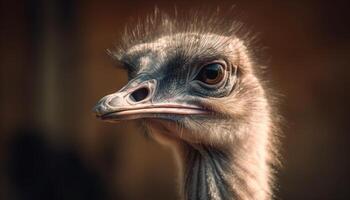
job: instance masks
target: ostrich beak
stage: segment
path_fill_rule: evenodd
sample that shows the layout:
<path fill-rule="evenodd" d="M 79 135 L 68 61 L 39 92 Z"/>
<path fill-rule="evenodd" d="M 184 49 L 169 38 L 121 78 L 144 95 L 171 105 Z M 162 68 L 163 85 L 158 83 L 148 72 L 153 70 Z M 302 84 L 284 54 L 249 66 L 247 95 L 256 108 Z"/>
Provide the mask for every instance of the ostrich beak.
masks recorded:
<path fill-rule="evenodd" d="M 103 120 L 112 121 L 130 120 L 134 119 L 145 118 L 163 118 L 170 115 L 204 115 L 209 113 L 209 111 L 203 108 L 196 105 L 187 104 L 179 103 L 154 103 L 154 97 L 157 84 L 157 80 L 153 79 L 141 83 L 136 85 L 132 83 L 127 85 L 123 88 L 117 92 L 106 96 L 101 99 L 93 109 L 93 111 L 97 117 Z"/>

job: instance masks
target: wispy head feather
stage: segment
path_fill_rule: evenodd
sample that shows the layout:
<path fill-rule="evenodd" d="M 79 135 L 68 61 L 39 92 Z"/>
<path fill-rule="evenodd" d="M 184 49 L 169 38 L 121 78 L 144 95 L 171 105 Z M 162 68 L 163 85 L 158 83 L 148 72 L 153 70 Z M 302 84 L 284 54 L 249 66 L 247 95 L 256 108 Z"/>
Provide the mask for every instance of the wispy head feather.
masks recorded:
<path fill-rule="evenodd" d="M 139 19 L 135 22 L 129 22 L 124 31 L 120 37 L 121 39 L 112 50 L 108 50 L 108 54 L 112 56 L 113 59 L 119 60 L 121 55 L 122 55 L 131 47 L 139 44 L 148 43 L 165 36 L 170 36 L 178 34 L 195 33 L 200 35 L 209 34 L 214 34 L 227 37 L 233 37 L 238 38 L 243 41 L 245 46 L 249 48 L 252 43 L 256 41 L 256 34 L 252 34 L 238 19 L 238 14 L 234 13 L 234 9 L 223 10 L 218 8 L 214 10 L 210 9 L 193 10 L 188 12 L 180 12 L 175 9 L 174 12 L 170 13 L 161 12 L 158 8 L 155 8 L 153 13 L 144 18 Z"/>

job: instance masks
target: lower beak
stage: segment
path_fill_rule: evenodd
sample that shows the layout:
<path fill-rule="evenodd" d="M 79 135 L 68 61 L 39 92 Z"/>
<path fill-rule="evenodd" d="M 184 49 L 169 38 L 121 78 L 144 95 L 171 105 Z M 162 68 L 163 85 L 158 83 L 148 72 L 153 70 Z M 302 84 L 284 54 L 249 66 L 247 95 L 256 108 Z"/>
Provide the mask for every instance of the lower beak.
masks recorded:
<path fill-rule="evenodd" d="M 183 116 L 200 115 L 204 115 L 209 114 L 209 111 L 199 107 L 190 105 L 178 104 L 160 104 L 158 105 L 149 105 L 140 107 L 123 109 L 117 111 L 113 111 L 102 114 L 96 114 L 98 118 L 104 120 L 113 121 L 130 120 L 144 118 L 163 118 L 167 116 Z"/>

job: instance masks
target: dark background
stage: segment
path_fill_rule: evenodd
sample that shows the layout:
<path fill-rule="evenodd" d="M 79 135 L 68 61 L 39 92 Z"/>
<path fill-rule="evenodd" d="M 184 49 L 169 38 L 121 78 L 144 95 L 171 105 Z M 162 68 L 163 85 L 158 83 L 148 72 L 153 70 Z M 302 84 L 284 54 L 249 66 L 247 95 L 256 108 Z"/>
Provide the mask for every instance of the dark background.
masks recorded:
<path fill-rule="evenodd" d="M 296 1 L 226 1 L 216 2 L 207 0 L 185 1 L 115 1 L 96 0 L 92 1 L 74 0 L 19 0 L 1 2 L 1 37 L 0 62 L 1 66 L 0 101 L 1 114 L 0 157 L 0 199 L 85 199 L 176 199 L 176 170 L 169 150 L 144 137 L 141 130 L 131 122 L 120 124 L 110 124 L 99 121 L 91 114 L 91 109 L 99 98 L 120 88 L 127 81 L 124 72 L 112 67 L 112 61 L 105 53 L 105 49 L 112 47 L 129 19 L 141 17 L 152 11 L 156 3 L 161 10 L 172 11 L 175 4 L 180 11 L 192 8 L 236 5 L 236 12 L 252 30 L 260 33 L 260 45 L 266 49 L 261 62 L 269 66 L 268 72 L 275 89 L 281 94 L 281 112 L 285 119 L 282 151 L 284 167 L 278 174 L 277 199 L 350 199 L 349 180 L 350 160 L 349 112 L 350 62 L 350 13 L 347 1 L 318 1 L 314 0 Z"/>

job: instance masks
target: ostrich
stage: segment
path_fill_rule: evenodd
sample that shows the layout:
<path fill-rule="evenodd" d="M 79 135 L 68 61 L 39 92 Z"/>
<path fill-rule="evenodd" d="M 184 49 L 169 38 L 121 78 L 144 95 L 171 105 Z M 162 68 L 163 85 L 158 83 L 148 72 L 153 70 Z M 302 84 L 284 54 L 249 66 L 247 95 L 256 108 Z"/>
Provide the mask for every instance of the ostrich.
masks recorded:
<path fill-rule="evenodd" d="M 240 22 L 227 23 L 224 19 L 217 16 L 195 17 L 183 19 L 177 16 L 171 17 L 164 14 L 156 14 L 147 18 L 144 23 L 139 23 L 134 29 L 125 31 L 121 44 L 108 53 L 128 72 L 129 82 L 120 90 L 101 99 L 94 108 L 97 118 L 115 123 L 124 120 L 138 120 L 143 124 L 147 131 L 156 141 L 169 146 L 174 150 L 178 165 L 181 185 L 180 194 L 182 199 L 195 200 L 247 199 L 262 200 L 272 199 L 274 170 L 278 163 L 276 146 L 278 142 L 271 96 L 258 75 L 259 66 L 255 62 L 249 34 L 243 34 Z"/>

